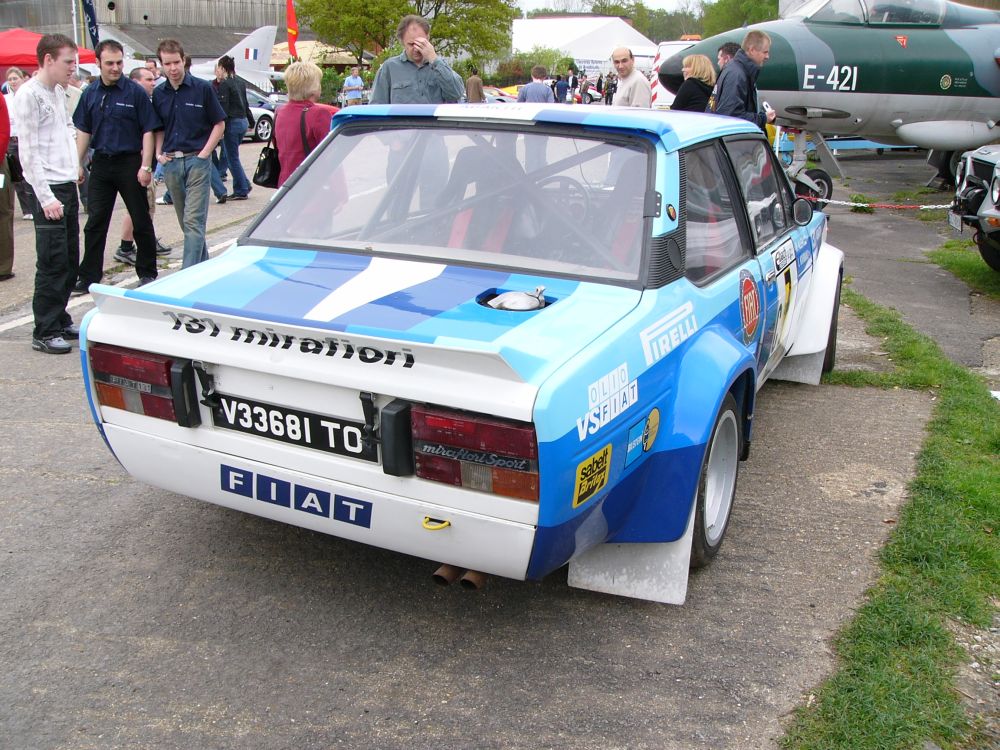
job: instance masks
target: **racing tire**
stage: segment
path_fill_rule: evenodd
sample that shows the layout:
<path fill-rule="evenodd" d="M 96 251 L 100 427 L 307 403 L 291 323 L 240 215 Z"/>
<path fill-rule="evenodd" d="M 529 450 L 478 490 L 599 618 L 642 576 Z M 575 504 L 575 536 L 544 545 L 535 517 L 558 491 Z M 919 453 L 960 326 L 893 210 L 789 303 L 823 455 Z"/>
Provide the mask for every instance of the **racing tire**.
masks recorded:
<path fill-rule="evenodd" d="M 980 232 L 977 237 L 977 245 L 981 256 L 988 266 L 995 271 L 1000 272 L 1000 242 Z"/>
<path fill-rule="evenodd" d="M 835 365 L 840 301 L 841 303 L 841 296 L 842 274 L 838 276 L 838 283 L 834 301 L 831 321 L 822 369 L 822 373 L 829 373 L 833 371 Z"/>
<path fill-rule="evenodd" d="M 690 561 L 690 568 L 700 568 L 709 564 L 721 547 L 729 522 L 736 491 L 738 468 L 742 439 L 742 421 L 736 401 L 731 393 L 727 393 L 715 421 L 706 449 L 695 500 L 696 506 Z"/>
<path fill-rule="evenodd" d="M 266 116 L 260 116 L 257 121 L 254 128 L 254 139 L 259 142 L 266 142 L 270 140 L 273 129 L 273 122 L 271 118 Z"/>

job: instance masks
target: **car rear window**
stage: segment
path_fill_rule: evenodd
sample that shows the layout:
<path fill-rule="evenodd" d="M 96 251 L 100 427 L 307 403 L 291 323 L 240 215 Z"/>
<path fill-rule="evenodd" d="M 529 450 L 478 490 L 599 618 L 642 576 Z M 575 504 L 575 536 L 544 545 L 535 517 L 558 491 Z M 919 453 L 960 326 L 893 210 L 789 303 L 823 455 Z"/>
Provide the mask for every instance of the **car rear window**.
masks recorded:
<path fill-rule="evenodd" d="M 652 146 L 640 139 L 581 136 L 554 130 L 517 130 L 413 125 L 408 127 L 344 129 L 327 142 L 312 162 L 293 179 L 252 230 L 248 239 L 258 243 L 347 249 L 374 254 L 402 255 L 452 262 L 505 266 L 533 273 L 550 273 L 624 281 L 636 281 L 650 224 L 643 211 Z"/>

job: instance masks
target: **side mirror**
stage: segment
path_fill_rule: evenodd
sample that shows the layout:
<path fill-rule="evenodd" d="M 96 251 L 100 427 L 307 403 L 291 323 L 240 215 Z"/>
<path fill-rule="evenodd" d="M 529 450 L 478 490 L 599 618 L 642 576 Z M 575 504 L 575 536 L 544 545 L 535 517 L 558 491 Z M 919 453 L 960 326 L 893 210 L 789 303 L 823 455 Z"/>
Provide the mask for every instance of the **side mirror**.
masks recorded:
<path fill-rule="evenodd" d="M 814 206 L 812 202 L 805 198 L 797 198 L 793 204 L 793 219 L 796 224 L 803 227 L 809 223 L 813 214 Z"/>

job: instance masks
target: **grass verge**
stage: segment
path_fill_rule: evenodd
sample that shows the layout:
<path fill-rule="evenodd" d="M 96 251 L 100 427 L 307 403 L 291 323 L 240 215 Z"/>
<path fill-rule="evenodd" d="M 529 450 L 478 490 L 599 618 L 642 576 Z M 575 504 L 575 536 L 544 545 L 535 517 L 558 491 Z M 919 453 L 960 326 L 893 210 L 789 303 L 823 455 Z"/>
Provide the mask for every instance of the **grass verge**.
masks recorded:
<path fill-rule="evenodd" d="M 953 240 L 947 240 L 940 248 L 926 253 L 930 260 L 959 278 L 975 290 L 992 298 L 1000 301 L 1000 274 L 993 270 L 984 262 L 972 240 Z"/>
<path fill-rule="evenodd" d="M 981 379 L 943 356 L 935 343 L 906 325 L 897 314 L 845 288 L 842 299 L 864 319 L 868 333 L 879 338 L 897 367 L 892 373 L 833 372 L 827 382 L 856 386 L 932 389 L 938 398 L 917 463 L 916 475 L 909 488 L 910 501 L 901 509 L 897 527 L 881 554 L 881 574 L 852 622 L 834 639 L 839 670 L 821 686 L 815 704 L 798 709 L 780 744 L 785 748 L 810 749 L 878 750 L 920 748 L 925 740 L 932 740 L 943 748 L 980 748 L 981 736 L 965 714 L 952 680 L 963 653 L 947 628 L 949 618 L 986 628 L 993 618 L 993 602 L 1000 592 L 1000 491 L 1000 407 Z"/>

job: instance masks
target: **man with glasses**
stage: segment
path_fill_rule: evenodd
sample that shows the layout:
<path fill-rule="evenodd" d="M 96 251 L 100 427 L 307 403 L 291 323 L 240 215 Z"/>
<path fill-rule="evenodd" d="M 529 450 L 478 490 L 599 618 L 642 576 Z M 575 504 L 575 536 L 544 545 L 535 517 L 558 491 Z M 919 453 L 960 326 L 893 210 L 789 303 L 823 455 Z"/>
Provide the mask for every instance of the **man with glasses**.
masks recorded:
<path fill-rule="evenodd" d="M 618 76 L 617 89 L 612 102 L 616 106 L 651 108 L 651 87 L 649 82 L 635 67 L 633 52 L 627 48 L 616 48 L 612 54 L 612 61 Z"/>
<path fill-rule="evenodd" d="M 137 251 L 135 265 L 141 286 L 156 279 L 156 239 L 148 208 L 146 189 L 152 180 L 154 132 L 161 124 L 145 91 L 134 81 L 123 76 L 123 47 L 115 39 L 99 42 L 95 51 L 100 69 L 99 81 L 87 87 L 73 117 L 77 132 L 77 147 L 81 160 L 89 147 L 93 149 L 88 195 L 88 218 L 84 231 L 85 252 L 79 268 L 79 277 L 74 293 L 85 293 L 90 284 L 99 282 L 103 274 L 105 245 L 116 198 L 121 195 L 132 222 Z"/>

